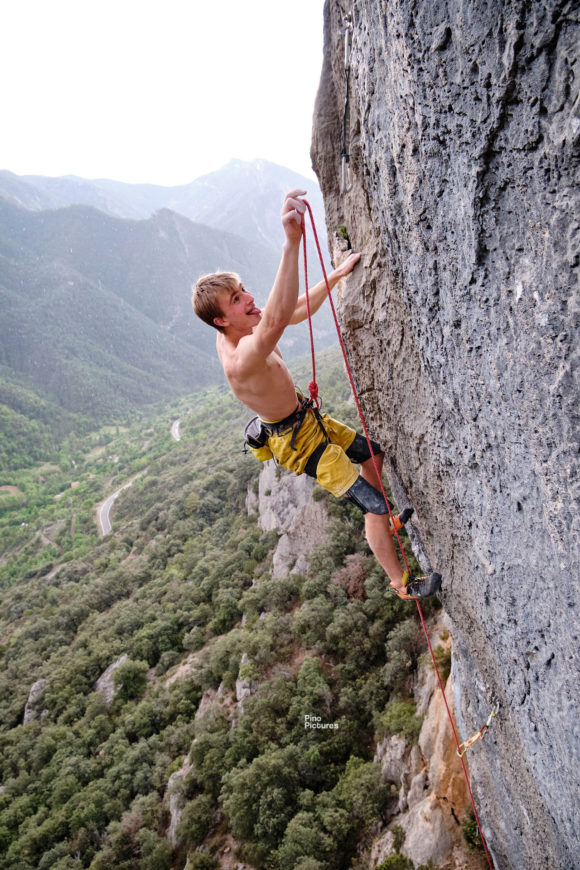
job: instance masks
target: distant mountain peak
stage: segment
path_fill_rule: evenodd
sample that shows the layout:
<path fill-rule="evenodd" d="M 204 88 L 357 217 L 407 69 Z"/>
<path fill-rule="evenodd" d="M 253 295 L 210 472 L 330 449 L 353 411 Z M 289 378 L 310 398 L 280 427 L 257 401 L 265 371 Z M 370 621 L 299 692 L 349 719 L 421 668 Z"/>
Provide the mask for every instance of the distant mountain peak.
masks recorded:
<path fill-rule="evenodd" d="M 88 205 L 117 218 L 144 219 L 166 208 L 199 223 L 205 223 L 217 229 L 235 233 L 250 240 L 269 245 L 278 250 L 281 239 L 279 217 L 281 199 L 285 191 L 298 187 L 308 189 L 308 198 L 318 219 L 319 233 L 324 236 L 324 212 L 320 190 L 317 183 L 293 170 L 262 158 L 246 161 L 234 157 L 223 167 L 203 175 L 188 184 L 170 187 L 147 184 L 129 184 L 109 179 L 88 180 L 75 175 L 57 177 L 31 176 L 18 176 L 8 171 L 0 172 L 0 197 L 33 211 L 60 208 L 73 205 Z"/>

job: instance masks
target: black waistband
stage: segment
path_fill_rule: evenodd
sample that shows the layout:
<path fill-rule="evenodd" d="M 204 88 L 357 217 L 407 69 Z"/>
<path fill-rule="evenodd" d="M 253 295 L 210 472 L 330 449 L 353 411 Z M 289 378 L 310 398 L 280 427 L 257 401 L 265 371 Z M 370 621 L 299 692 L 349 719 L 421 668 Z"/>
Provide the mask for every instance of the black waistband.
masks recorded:
<path fill-rule="evenodd" d="M 290 444 L 291 449 L 295 450 L 295 441 L 306 415 L 309 410 L 312 410 L 327 442 L 329 440 L 318 410 L 312 399 L 299 396 L 299 403 L 296 409 L 292 414 L 280 421 L 273 423 L 269 423 L 262 421 L 262 429 L 266 432 L 268 436 L 284 434 L 292 429 L 292 436 Z"/>
<path fill-rule="evenodd" d="M 282 420 L 278 420 L 274 423 L 268 423 L 264 420 L 261 420 L 262 428 L 270 435 L 279 435 L 292 427 L 300 417 L 303 411 L 303 402 L 299 402 L 294 411 Z"/>
<path fill-rule="evenodd" d="M 302 423 L 306 412 L 310 404 L 310 400 L 301 398 L 294 412 L 281 420 L 274 422 L 261 421 L 263 430 L 267 432 L 269 436 L 282 434 L 292 428 L 298 422 Z"/>

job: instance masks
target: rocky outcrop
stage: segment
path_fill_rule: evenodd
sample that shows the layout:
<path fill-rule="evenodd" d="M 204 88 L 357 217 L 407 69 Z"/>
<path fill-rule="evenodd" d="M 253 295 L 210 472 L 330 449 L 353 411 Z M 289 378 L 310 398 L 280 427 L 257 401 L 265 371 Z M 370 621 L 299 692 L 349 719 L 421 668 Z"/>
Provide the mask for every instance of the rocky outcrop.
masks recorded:
<path fill-rule="evenodd" d="M 297 513 L 310 502 L 314 483 L 313 479 L 305 475 L 295 476 L 279 468 L 274 461 L 270 460 L 264 463 L 259 477 L 258 494 L 258 510 L 260 527 L 266 531 L 275 530 L 282 532 L 288 531 Z"/>
<path fill-rule="evenodd" d="M 273 555 L 272 576 L 276 578 L 283 577 L 289 573 L 304 573 L 307 569 L 309 557 L 316 548 L 325 542 L 329 519 L 327 510 L 322 502 L 313 501 L 312 497 L 314 480 L 306 475 L 295 476 L 277 468 L 273 461 L 265 462 L 259 478 L 258 503 L 259 525 L 266 530 L 276 530 L 282 534 Z M 250 512 L 252 503 L 249 492 L 247 505 Z"/>
<path fill-rule="evenodd" d="M 258 686 L 258 681 L 244 675 L 242 669 L 246 666 L 250 664 L 250 659 L 247 653 L 243 652 L 240 662 L 240 674 L 235 683 L 235 693 L 238 709 L 241 715 L 244 711 L 244 700 L 254 694 Z"/>
<path fill-rule="evenodd" d="M 166 836 L 173 849 L 182 846 L 179 829 L 183 811 L 187 803 L 186 786 L 187 777 L 194 767 L 188 754 L 184 759 L 181 768 L 173 772 L 169 778 L 164 796 L 164 801 L 169 814 L 169 823 L 167 829 Z M 222 682 L 217 689 L 207 689 L 203 695 L 195 715 L 195 723 L 212 721 L 224 716 L 232 721 L 233 715 L 230 695 L 225 690 Z"/>
<path fill-rule="evenodd" d="M 460 824 L 470 805 L 460 761 L 456 753 L 456 746 L 444 703 L 430 659 L 419 667 L 415 683 L 414 694 L 418 715 L 424 718 L 417 744 L 413 745 L 402 734 L 389 735 L 376 746 L 375 759 L 381 766 L 383 777 L 398 793 L 398 802 L 389 823 L 397 826 L 405 836 L 400 851 L 417 865 L 426 865 L 431 861 L 434 865 L 459 870 L 466 867 L 466 848 Z M 370 852 L 371 863 L 376 866 L 393 853 L 394 846 L 392 829 L 376 836 Z M 444 617 L 429 628 L 432 646 L 442 645 L 440 639 L 446 631 L 446 621 Z M 445 687 L 447 703 L 453 713 L 453 685 L 455 680 L 453 671 Z M 448 647 L 450 638 L 442 644 Z"/>
<path fill-rule="evenodd" d="M 42 719 L 49 711 L 44 708 L 44 694 L 49 682 L 45 679 L 38 679 L 31 687 L 24 711 L 23 720 L 23 725 L 27 725 L 31 722 Z"/>
<path fill-rule="evenodd" d="M 579 747 L 577 717 L 578 646 L 573 625 L 577 619 L 579 547 L 577 425 L 578 245 L 577 147 L 580 141 L 578 5 L 560 0 L 481 3 L 476 0 L 411 0 L 379 5 L 357 0 L 327 0 L 325 11 L 325 58 L 315 113 L 313 160 L 325 197 L 329 235 L 343 224 L 363 256 L 338 303 L 343 331 L 369 425 L 388 452 L 386 469 L 397 502 L 415 505 L 412 539 L 425 567 L 430 563 L 444 574 L 443 603 L 451 619 L 456 655 L 455 706 L 462 739 L 480 727 L 495 700 L 501 705 L 494 736 L 471 760 L 472 786 L 496 867 L 526 869 L 580 866 L 578 792 Z M 351 191 L 340 192 L 342 126 L 346 95 L 345 29 L 350 39 Z"/>
<path fill-rule="evenodd" d="M 174 849 L 181 844 L 178 835 L 178 829 L 182 814 L 186 804 L 185 789 L 185 780 L 192 767 L 188 756 L 186 756 L 180 769 L 173 772 L 169 778 L 164 799 L 168 809 L 169 815 L 169 823 L 166 834 L 167 839 Z"/>
<path fill-rule="evenodd" d="M 128 655 L 124 653 L 121 657 L 110 665 L 97 680 L 94 686 L 94 691 L 102 694 L 107 705 L 111 704 L 114 698 L 116 691 L 114 680 L 114 672 L 128 660 Z"/>

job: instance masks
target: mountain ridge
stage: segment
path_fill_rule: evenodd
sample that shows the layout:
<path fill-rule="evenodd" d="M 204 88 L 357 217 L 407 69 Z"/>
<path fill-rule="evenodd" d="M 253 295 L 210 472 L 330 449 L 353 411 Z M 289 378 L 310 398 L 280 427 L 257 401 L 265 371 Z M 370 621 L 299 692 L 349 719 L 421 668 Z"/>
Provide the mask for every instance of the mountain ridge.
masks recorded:
<path fill-rule="evenodd" d="M 19 176 L 7 170 L 0 170 L 0 197 L 31 210 L 55 209 L 77 204 L 91 205 L 116 217 L 144 219 L 162 208 L 168 208 L 196 221 L 274 246 L 283 241 L 279 220 L 279 210 L 283 195 L 291 188 L 306 189 L 319 226 L 319 234 L 324 238 L 324 209 L 318 183 L 294 171 L 262 159 L 247 162 L 233 159 L 223 167 L 184 184 L 173 186 L 128 183 L 105 178 L 87 179 L 74 175 L 55 177 L 32 175 Z M 246 220 L 243 219 L 240 200 L 246 200 Z M 247 206 L 251 207 L 252 220 L 248 220 Z M 255 213 L 256 202 L 261 206 L 259 214 Z M 236 201 L 232 208 L 232 196 Z"/>

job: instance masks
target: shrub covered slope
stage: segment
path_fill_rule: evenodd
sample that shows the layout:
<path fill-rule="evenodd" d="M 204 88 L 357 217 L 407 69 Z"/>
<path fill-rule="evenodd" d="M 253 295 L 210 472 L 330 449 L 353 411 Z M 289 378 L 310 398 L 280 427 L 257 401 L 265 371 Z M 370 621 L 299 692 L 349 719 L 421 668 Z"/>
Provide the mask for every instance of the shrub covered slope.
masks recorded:
<path fill-rule="evenodd" d="M 278 535 L 261 531 L 244 507 L 248 487 L 256 487 L 260 465 L 240 452 L 246 411 L 219 386 L 119 431 L 111 430 L 62 448 L 54 463 L 4 480 L 3 547 L 1 722 L 0 869 L 91 868 L 95 870 L 184 867 L 213 867 L 216 856 L 236 839 L 241 858 L 257 868 L 337 870 L 356 866 L 355 849 L 368 826 L 387 811 L 392 798 L 372 760 L 375 735 L 398 721 L 420 649 L 414 610 L 385 594 L 385 577 L 370 555 L 362 534 L 362 519 L 354 509 L 320 492 L 332 517 L 330 540 L 313 554 L 307 576 L 270 577 L 271 553 Z M 331 353 L 322 363 L 321 388 L 328 410 L 353 420 L 343 376 Z M 97 539 L 93 516 L 96 503 L 142 471 L 115 504 L 112 535 Z M 101 673 L 125 655 L 114 676 L 116 694 L 110 705 L 94 687 Z M 41 678 L 47 681 L 33 720 L 23 726 L 24 710 L 31 686 Z M 235 683 L 245 679 L 254 692 L 238 707 Z M 182 440 L 169 439 L 172 418 L 181 418 Z M 318 721 L 329 728 L 305 728 L 306 721 Z"/>

